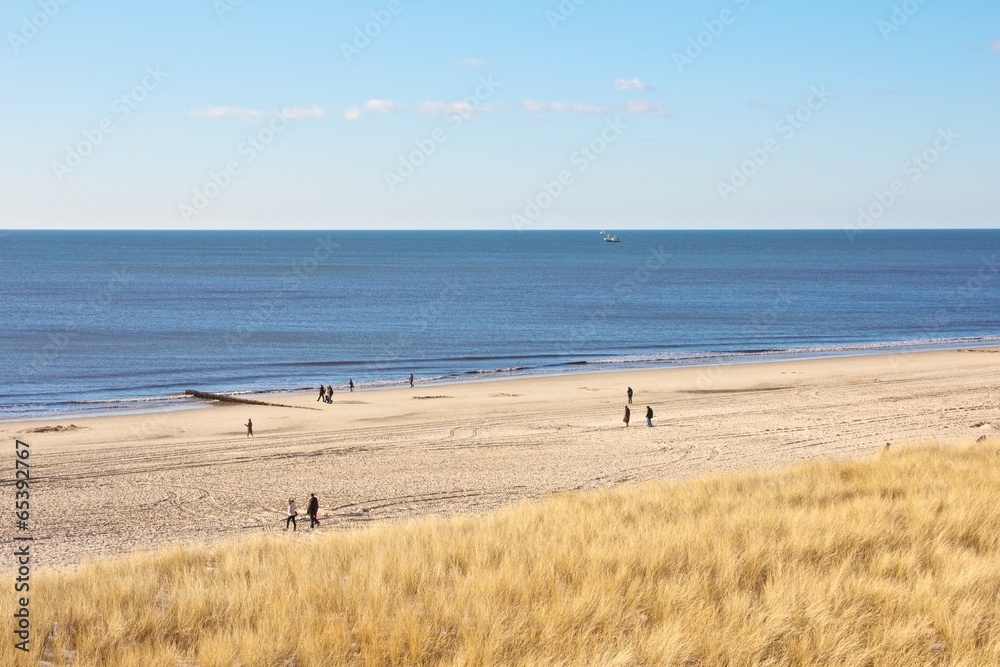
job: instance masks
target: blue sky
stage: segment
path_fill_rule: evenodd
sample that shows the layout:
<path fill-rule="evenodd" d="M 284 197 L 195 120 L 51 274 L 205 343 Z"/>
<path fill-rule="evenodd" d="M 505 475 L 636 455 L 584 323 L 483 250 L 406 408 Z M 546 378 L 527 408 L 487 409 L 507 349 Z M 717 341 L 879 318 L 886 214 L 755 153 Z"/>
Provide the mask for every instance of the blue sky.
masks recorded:
<path fill-rule="evenodd" d="M 11 0 L 0 7 L 0 127 L 0 226 L 7 228 L 344 228 L 585 229 L 994 227 L 1000 217 L 996 162 L 1000 150 L 1000 3 L 990 0 L 946 3 L 942 0 L 846 0 L 836 3 L 748 0 L 677 2 L 379 0 L 359 2 L 216 0 L 117 3 L 74 0 Z"/>

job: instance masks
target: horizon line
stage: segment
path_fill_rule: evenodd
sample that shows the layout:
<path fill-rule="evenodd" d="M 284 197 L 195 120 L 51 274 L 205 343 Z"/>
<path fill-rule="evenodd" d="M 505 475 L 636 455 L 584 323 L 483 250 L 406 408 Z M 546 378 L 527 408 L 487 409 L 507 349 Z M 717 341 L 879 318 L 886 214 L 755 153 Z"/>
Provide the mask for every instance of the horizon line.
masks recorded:
<path fill-rule="evenodd" d="M 491 228 L 400 227 L 370 228 L 322 228 L 312 227 L 290 228 L 258 228 L 252 227 L 183 229 L 172 227 L 126 228 L 105 227 L 97 228 L 65 227 L 41 227 L 37 228 L 0 228 L 0 235 L 16 232 L 224 232 L 429 232 L 508 232 L 513 234 L 547 232 L 593 232 L 598 227 L 514 229 L 501 227 Z M 712 227 L 636 228 L 607 228 L 617 232 L 694 232 L 698 231 L 715 232 L 795 232 L 828 231 L 861 233 L 919 231 L 1000 231 L 1000 226 L 960 227 L 899 227 L 872 229 L 861 229 L 848 226 L 835 227 L 734 227 L 716 228 Z"/>

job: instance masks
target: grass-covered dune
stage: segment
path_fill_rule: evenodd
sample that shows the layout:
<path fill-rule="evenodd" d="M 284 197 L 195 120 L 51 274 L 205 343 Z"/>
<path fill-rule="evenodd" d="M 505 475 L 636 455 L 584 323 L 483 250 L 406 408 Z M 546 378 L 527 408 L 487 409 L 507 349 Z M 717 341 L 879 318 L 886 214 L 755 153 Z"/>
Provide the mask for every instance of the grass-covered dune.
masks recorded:
<path fill-rule="evenodd" d="M 349 532 L 322 531 L 307 537 L 280 534 L 200 548 L 184 547 L 81 566 L 69 572 L 33 572 L 31 660 L 17 654 L 9 635 L 0 648 L 1 664 L 176 665 L 685 665 L 887 665 L 1000 665 L 1000 447 L 984 443 L 966 448 L 923 447 L 887 452 L 865 462 L 809 464 L 789 470 L 725 476 L 672 484 L 654 483 L 558 497 L 485 516 L 422 520 Z M 3 595 L 0 610 L 10 620 L 13 598 Z"/>

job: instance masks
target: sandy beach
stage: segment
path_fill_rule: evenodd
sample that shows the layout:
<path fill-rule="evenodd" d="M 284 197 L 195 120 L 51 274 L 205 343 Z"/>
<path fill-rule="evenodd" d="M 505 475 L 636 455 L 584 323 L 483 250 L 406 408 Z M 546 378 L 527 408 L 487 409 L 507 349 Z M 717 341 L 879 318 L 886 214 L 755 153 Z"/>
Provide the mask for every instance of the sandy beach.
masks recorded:
<path fill-rule="evenodd" d="M 335 394 L 332 406 L 318 403 L 314 394 L 262 398 L 297 408 L 218 404 L 202 410 L 0 424 L 0 437 L 31 444 L 33 532 L 37 565 L 62 565 L 185 541 L 208 542 L 233 535 L 283 530 L 286 500 L 293 495 L 303 509 L 311 492 L 320 498 L 322 531 L 430 514 L 485 511 L 551 494 L 657 479 L 680 479 L 723 471 L 781 466 L 809 459 L 864 457 L 892 445 L 923 442 L 968 443 L 1000 431 L 1000 348 L 845 357 L 726 366 L 585 374 Z M 635 390 L 631 427 L 622 423 L 628 385 Z M 308 518 L 299 513 L 299 540 L 308 533 Z M 654 428 L 645 427 L 645 406 L 655 410 Z M 243 423 L 253 419 L 255 438 L 248 439 Z"/>

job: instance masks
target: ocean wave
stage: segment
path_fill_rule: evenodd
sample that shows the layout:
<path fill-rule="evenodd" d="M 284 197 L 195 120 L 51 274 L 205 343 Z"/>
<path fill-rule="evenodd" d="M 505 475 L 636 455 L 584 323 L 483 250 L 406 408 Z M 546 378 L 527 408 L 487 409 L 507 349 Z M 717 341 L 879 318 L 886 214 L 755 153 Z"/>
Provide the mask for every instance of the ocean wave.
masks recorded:
<path fill-rule="evenodd" d="M 213 390 L 212 393 L 222 394 L 232 396 L 261 395 L 294 393 L 314 391 L 318 388 L 315 386 L 301 386 L 299 387 L 277 387 L 258 389 L 234 390 Z"/>
<path fill-rule="evenodd" d="M 525 368 L 521 366 L 517 366 L 513 367 L 505 368 L 488 369 L 474 370 L 465 372 L 465 375 L 482 375 L 499 374 L 512 373 L 525 370 Z"/>
<path fill-rule="evenodd" d="M 72 405 L 109 404 L 125 404 L 136 403 L 159 402 L 191 398 L 181 393 L 154 397 L 131 397 L 79 400 L 62 401 L 62 403 Z"/>
<path fill-rule="evenodd" d="M 322 360 L 289 362 L 257 363 L 253 367 L 331 367 L 352 366 L 361 368 L 390 366 L 404 368 L 420 364 L 437 363 L 478 362 L 510 359 L 514 355 L 459 355 L 457 356 L 423 357 L 410 357 L 350 360 Z M 516 355 L 517 359 L 531 360 L 558 359 L 562 356 L 557 353 L 546 353 L 542 354 L 532 354 Z M 576 356 L 599 356 L 597 353 L 584 353 Z"/>
<path fill-rule="evenodd" d="M 355 390 L 364 389 L 377 389 L 409 386 L 408 378 L 398 379 L 393 378 L 391 379 L 379 379 L 360 381 L 355 381 Z M 414 381 L 426 384 L 427 383 L 455 380 L 461 376 L 452 372 L 451 374 L 444 374 L 421 376 L 415 374 Z M 342 385 L 334 389 L 347 390 L 347 385 Z"/>
<path fill-rule="evenodd" d="M 608 357 L 600 359 L 568 362 L 567 365 L 624 365 L 652 363 L 688 362 L 702 360 L 718 360 L 732 358 L 767 356 L 822 355 L 846 352 L 873 352 L 902 349 L 911 350 L 983 344 L 1000 341 L 1000 336 L 984 336 L 982 337 L 964 337 L 940 339 L 914 339 L 902 341 L 873 342 L 818 346 L 779 348 L 740 349 L 719 351 L 700 351 L 626 355 Z"/>

